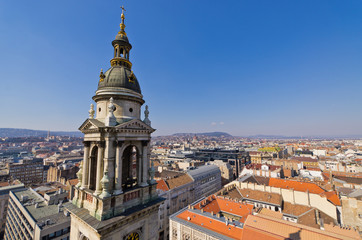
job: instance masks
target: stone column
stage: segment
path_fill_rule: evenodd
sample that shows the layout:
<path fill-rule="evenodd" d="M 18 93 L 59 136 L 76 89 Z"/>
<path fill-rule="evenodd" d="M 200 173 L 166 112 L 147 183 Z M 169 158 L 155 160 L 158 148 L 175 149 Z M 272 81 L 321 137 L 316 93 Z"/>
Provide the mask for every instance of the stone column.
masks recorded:
<path fill-rule="evenodd" d="M 137 183 L 140 187 L 141 186 L 142 180 L 142 152 L 140 152 L 137 160 L 137 169 L 138 167 L 137 171 L 138 169 L 137 178 Z"/>
<path fill-rule="evenodd" d="M 83 170 L 82 185 L 81 187 L 82 189 L 90 187 L 89 186 L 88 180 L 89 170 L 89 158 L 90 146 L 90 142 L 84 141 L 84 149 L 83 166 Z"/>
<path fill-rule="evenodd" d="M 122 188 L 122 159 L 121 148 L 123 144 L 123 141 L 118 141 L 117 144 L 116 150 L 115 169 L 115 189 L 114 194 L 117 195 L 123 193 Z"/>
<path fill-rule="evenodd" d="M 115 141 L 114 137 L 107 137 L 106 140 L 105 144 L 104 159 L 104 172 L 108 172 L 108 181 L 107 188 L 109 189 L 102 189 L 104 190 L 108 193 L 111 193 L 114 187 L 114 162 L 115 148 L 114 150 L 115 145 Z"/>
<path fill-rule="evenodd" d="M 101 194 L 102 192 L 101 180 L 103 177 L 103 168 L 104 170 L 103 163 L 103 158 L 104 146 L 104 142 L 99 142 L 98 144 L 98 148 L 97 165 L 96 183 L 96 190 L 94 194 L 97 195 Z"/>
<path fill-rule="evenodd" d="M 142 141 L 142 156 L 140 166 L 142 166 L 142 179 L 140 187 L 141 186 L 145 186 L 149 185 L 147 183 L 148 178 L 147 180 L 148 162 L 148 145 L 149 141 Z"/>

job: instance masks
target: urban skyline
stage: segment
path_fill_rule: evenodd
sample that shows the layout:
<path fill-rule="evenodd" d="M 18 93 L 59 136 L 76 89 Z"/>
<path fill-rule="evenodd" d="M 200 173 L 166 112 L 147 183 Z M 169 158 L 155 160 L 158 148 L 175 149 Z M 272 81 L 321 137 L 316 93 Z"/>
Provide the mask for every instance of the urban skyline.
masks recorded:
<path fill-rule="evenodd" d="M 358 104 L 362 99 L 358 93 L 361 88 L 360 67 L 362 45 L 360 41 L 362 20 L 360 15 L 361 3 L 357 2 L 344 3 L 327 1 L 290 2 L 286 1 L 256 3 L 251 1 L 233 2 L 222 4 L 216 1 L 180 2 L 167 3 L 162 1 L 124 2 L 130 12 L 126 30 L 134 48 L 131 58 L 137 77 L 142 83 L 142 92 L 150 107 L 150 118 L 157 130 L 156 135 L 165 135 L 180 132 L 200 132 L 223 131 L 239 137 L 258 134 L 295 136 L 358 135 L 362 133 L 360 123 L 362 116 Z M 100 69 L 107 68 L 112 46 L 103 39 L 113 39 L 120 19 L 120 10 L 113 7 L 121 4 L 116 1 L 102 2 L 90 1 L 77 3 L 66 1 L 57 5 L 44 1 L 33 2 L 0 2 L 1 20 L 0 29 L 7 37 L 0 40 L 2 46 L 3 86 L 1 93 L 5 115 L 1 127 L 75 131 L 84 118 L 97 82 Z"/>
<path fill-rule="evenodd" d="M 321 3 L 265 2 L 261 5 L 246 1 L 221 5 L 216 2 L 179 3 L 139 2 L 119 7 L 119 27 L 115 32 L 108 22 L 113 22 L 115 3 L 84 2 L 51 4 L 43 2 L 4 5 L 4 33 L 16 48 L 5 48 L 4 79 L 8 79 L 3 90 L 5 119 L 9 124 L 47 130 L 39 131 L 14 128 L 0 128 L 0 240 L 28 239 L 96 240 L 107 239 L 140 240 L 219 240 L 340 239 L 358 240 L 362 235 L 362 136 L 359 132 L 359 68 L 355 65 L 359 59 L 357 4 L 346 6 L 330 1 Z M 18 28 L 14 24 L 24 25 L 21 37 L 16 38 L 8 33 Z M 99 47 L 107 36 L 113 48 Z M 100 72 L 90 70 L 101 64 Z M 114 38 L 107 35 L 112 29 Z M 130 18 L 133 11 L 139 13 Z"/>

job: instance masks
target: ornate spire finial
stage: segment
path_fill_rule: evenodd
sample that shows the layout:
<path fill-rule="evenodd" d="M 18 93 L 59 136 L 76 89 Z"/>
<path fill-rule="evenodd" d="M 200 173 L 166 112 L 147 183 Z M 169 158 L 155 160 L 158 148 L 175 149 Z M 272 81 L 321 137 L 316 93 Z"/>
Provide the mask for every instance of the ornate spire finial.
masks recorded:
<path fill-rule="evenodd" d="M 125 18 L 124 11 L 126 11 L 124 7 L 122 6 L 121 5 L 122 12 L 121 17 L 122 21 L 120 25 L 120 29 L 119 34 L 122 34 L 126 35 L 125 31 L 125 27 L 126 27 L 124 23 Z"/>
<path fill-rule="evenodd" d="M 103 71 L 102 67 L 101 69 L 100 76 L 99 74 L 100 80 L 98 81 L 102 82 L 104 80 L 105 76 L 103 72 Z"/>
<path fill-rule="evenodd" d="M 105 126 L 115 126 L 117 125 L 116 118 L 117 117 L 115 117 L 113 112 L 115 111 L 116 107 L 115 108 L 113 97 L 111 97 L 109 101 L 108 110 L 108 114 L 105 120 Z"/>
<path fill-rule="evenodd" d="M 91 119 L 95 118 L 94 117 L 94 113 L 95 113 L 94 109 L 94 105 L 92 104 L 90 104 L 89 117 Z"/>
<path fill-rule="evenodd" d="M 149 114 L 148 105 L 145 106 L 144 116 L 145 114 L 145 119 L 142 121 L 145 123 L 150 126 L 151 126 L 151 122 L 149 118 Z"/>

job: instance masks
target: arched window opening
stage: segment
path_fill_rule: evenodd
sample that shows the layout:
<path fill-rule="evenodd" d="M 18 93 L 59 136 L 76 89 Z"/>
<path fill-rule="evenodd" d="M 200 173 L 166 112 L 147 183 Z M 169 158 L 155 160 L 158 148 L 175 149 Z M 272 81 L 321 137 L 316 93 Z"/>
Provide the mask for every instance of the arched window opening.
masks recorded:
<path fill-rule="evenodd" d="M 123 49 L 124 48 L 120 48 L 119 55 L 119 57 L 123 57 L 123 52 L 124 54 Z"/>
<path fill-rule="evenodd" d="M 96 145 L 92 150 L 91 152 L 90 161 L 89 181 L 89 189 L 91 190 L 95 190 L 96 186 L 96 180 L 97 164 L 98 148 Z"/>
<path fill-rule="evenodd" d="M 136 147 L 132 145 L 126 148 L 123 153 L 122 181 L 122 188 L 124 189 L 128 189 L 133 187 L 137 185 L 138 179 L 137 172 L 138 174 L 138 158 L 139 154 Z"/>

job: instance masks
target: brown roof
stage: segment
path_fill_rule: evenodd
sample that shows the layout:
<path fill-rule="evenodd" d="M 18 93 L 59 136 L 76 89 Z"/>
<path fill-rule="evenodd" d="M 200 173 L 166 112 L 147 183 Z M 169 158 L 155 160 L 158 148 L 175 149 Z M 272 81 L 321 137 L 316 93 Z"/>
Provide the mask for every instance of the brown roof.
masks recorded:
<path fill-rule="evenodd" d="M 275 193 L 265 192 L 257 190 L 247 189 L 238 189 L 242 196 L 247 199 L 269 203 L 277 205 L 281 205 L 282 201 L 282 196 L 279 194 Z"/>
<path fill-rule="evenodd" d="M 288 177 L 292 177 L 292 170 L 288 169 L 283 169 L 284 175 L 284 176 L 290 178 Z"/>
<path fill-rule="evenodd" d="M 295 157 L 293 158 L 292 159 L 292 160 L 296 160 L 304 162 L 318 162 L 318 159 L 314 159 L 309 157 Z"/>
<path fill-rule="evenodd" d="M 242 199 L 242 196 L 236 188 L 233 188 L 229 190 L 224 189 L 226 190 L 223 189 L 223 191 L 222 189 L 219 195 L 230 197 L 230 198 L 235 199 L 235 198 L 238 199 Z"/>
<path fill-rule="evenodd" d="M 360 237 L 358 232 L 352 228 L 341 228 L 341 227 L 330 224 L 325 224 L 324 226 L 325 230 L 331 232 L 339 234 L 353 238 L 358 239 Z"/>
<path fill-rule="evenodd" d="M 283 215 L 284 214 L 278 211 L 274 211 L 266 208 L 262 208 L 260 212 L 258 213 L 261 214 L 266 215 L 272 217 L 280 219 L 282 219 Z"/>
<path fill-rule="evenodd" d="M 188 174 L 183 174 L 181 175 L 180 175 L 170 179 L 167 179 L 166 182 L 169 188 L 172 189 L 176 188 L 189 183 L 194 181 L 192 179 Z"/>
<path fill-rule="evenodd" d="M 184 174 L 182 172 L 167 170 L 163 170 L 162 172 L 158 172 L 158 171 L 155 173 L 155 177 L 158 178 L 160 178 L 165 179 L 170 178 Z"/>
<path fill-rule="evenodd" d="M 334 178 L 344 181 L 348 183 L 357 184 L 361 185 L 362 183 L 362 178 L 358 177 L 354 177 L 338 176 L 334 176 Z"/>
<path fill-rule="evenodd" d="M 312 209 L 311 207 L 306 206 L 302 205 L 294 204 L 287 202 L 283 202 L 283 213 L 295 216 L 298 216 Z"/>
<path fill-rule="evenodd" d="M 317 212 L 319 213 L 316 213 L 316 209 L 312 209 L 314 210 L 305 213 L 298 217 L 298 223 L 311 227 L 313 227 L 319 229 L 320 227 L 318 223 L 317 222 L 316 214 L 318 214 L 319 214 L 321 219 L 323 219 L 323 222 L 326 224 L 332 224 L 334 223 L 334 219 L 324 213 L 320 211 Z"/>
<path fill-rule="evenodd" d="M 269 185 L 269 178 L 267 177 L 258 176 L 254 176 L 254 177 L 259 185 Z"/>
<path fill-rule="evenodd" d="M 260 214 L 256 215 L 249 215 L 246 220 L 244 226 L 243 235 L 242 240 L 256 240 L 293 239 L 312 239 L 314 240 L 355 239 L 338 234 L 317 229 L 313 228 L 300 224 L 293 223 L 288 221 L 278 219 Z"/>
<path fill-rule="evenodd" d="M 3 187 L 11 185 L 10 184 L 10 183 L 6 181 L 7 182 L 0 182 L 0 187 Z"/>
<path fill-rule="evenodd" d="M 77 185 L 75 184 L 78 184 L 78 179 L 72 179 L 68 180 L 68 181 L 71 186 Z"/>

